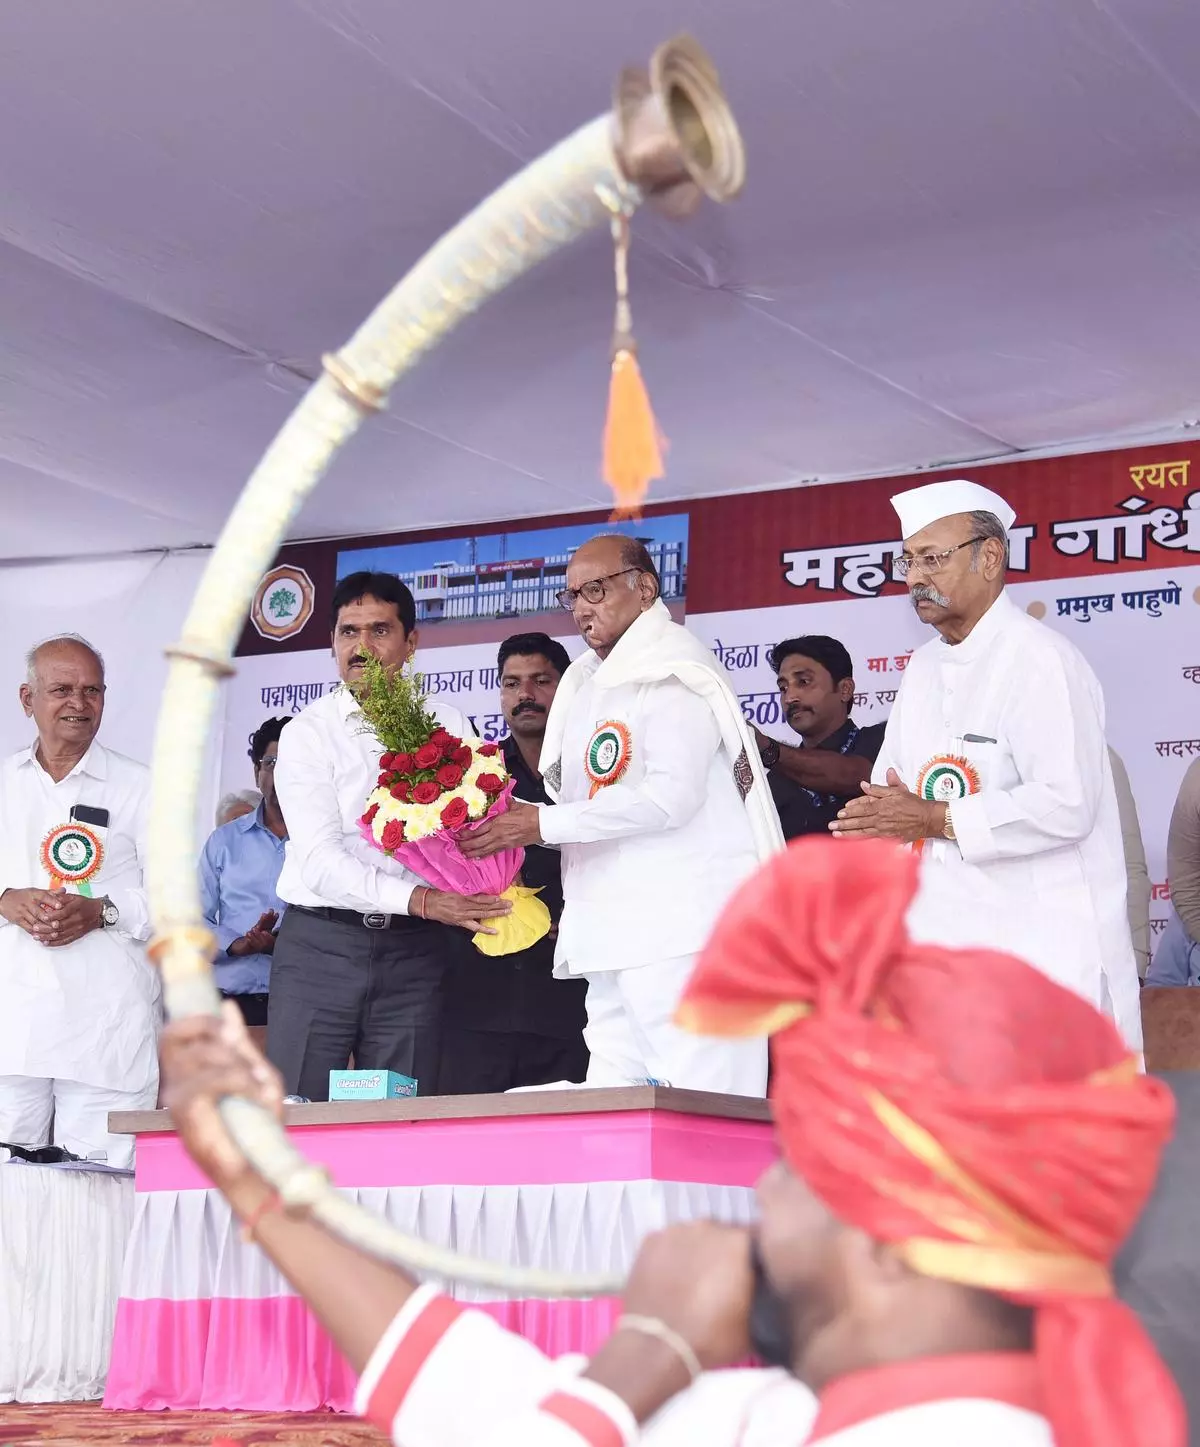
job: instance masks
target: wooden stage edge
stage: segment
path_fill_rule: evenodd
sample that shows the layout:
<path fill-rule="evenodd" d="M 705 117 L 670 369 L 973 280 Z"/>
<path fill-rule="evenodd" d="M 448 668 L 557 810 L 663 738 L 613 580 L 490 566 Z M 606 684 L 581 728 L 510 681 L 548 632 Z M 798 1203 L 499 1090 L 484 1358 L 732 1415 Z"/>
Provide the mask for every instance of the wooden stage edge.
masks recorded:
<path fill-rule="evenodd" d="M 287 1127 L 310 1127 L 366 1123 L 592 1114 L 654 1110 L 694 1116 L 767 1123 L 773 1118 L 767 1100 L 661 1087 L 639 1086 L 602 1089 L 585 1089 L 463 1096 L 422 1097 L 377 1101 L 344 1101 L 285 1106 L 284 1122 Z M 109 1113 L 109 1130 L 116 1134 L 145 1134 L 171 1132 L 173 1127 L 168 1110 Z"/>

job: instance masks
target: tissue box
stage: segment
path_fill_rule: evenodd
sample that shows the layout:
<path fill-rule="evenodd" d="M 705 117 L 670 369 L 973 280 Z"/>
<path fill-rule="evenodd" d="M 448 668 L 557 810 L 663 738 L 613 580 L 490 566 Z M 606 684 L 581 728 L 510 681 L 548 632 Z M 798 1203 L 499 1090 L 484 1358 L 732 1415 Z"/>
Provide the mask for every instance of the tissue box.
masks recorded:
<path fill-rule="evenodd" d="M 385 1070 L 332 1070 L 329 1077 L 329 1100 L 382 1100 L 417 1096 L 419 1082 L 402 1074 Z"/>

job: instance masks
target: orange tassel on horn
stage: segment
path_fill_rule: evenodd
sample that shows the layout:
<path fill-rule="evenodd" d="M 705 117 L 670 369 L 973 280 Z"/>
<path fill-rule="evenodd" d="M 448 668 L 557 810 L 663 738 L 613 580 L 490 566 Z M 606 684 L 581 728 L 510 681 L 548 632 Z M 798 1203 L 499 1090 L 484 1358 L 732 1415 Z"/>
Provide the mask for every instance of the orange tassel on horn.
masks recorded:
<path fill-rule="evenodd" d="M 616 314 L 613 339 L 608 410 L 604 429 L 602 475 L 613 491 L 616 505 L 610 520 L 638 519 L 651 481 L 662 478 L 664 441 L 659 431 L 637 359 L 637 350 L 633 335 L 628 283 L 629 213 L 616 198 L 601 197 L 613 212 L 612 227 L 616 290 Z"/>
<path fill-rule="evenodd" d="M 626 345 L 617 350 L 612 363 L 608 407 L 603 440 L 603 477 L 613 490 L 616 505 L 611 519 L 639 518 L 650 481 L 663 477 L 662 441 L 634 349 Z"/>

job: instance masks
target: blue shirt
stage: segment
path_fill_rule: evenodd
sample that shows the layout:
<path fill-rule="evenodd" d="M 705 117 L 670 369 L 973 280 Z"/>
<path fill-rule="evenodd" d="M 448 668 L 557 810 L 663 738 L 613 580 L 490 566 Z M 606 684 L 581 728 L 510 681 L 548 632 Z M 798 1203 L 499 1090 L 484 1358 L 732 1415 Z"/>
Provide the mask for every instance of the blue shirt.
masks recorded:
<path fill-rule="evenodd" d="M 1173 909 L 1155 951 L 1153 961 L 1147 973 L 1145 983 L 1149 986 L 1200 986 L 1200 944 L 1191 939 L 1177 913 Z"/>
<path fill-rule="evenodd" d="M 268 992 L 271 956 L 262 953 L 231 958 L 227 953 L 229 945 L 253 927 L 266 910 L 275 910 L 281 918 L 287 906 L 275 892 L 284 857 L 284 842 L 264 825 L 262 803 L 253 814 L 243 815 L 216 829 L 205 843 L 200 862 L 200 885 L 204 918 L 218 940 L 219 950 L 214 966 L 217 987 L 225 994 L 256 994 Z"/>

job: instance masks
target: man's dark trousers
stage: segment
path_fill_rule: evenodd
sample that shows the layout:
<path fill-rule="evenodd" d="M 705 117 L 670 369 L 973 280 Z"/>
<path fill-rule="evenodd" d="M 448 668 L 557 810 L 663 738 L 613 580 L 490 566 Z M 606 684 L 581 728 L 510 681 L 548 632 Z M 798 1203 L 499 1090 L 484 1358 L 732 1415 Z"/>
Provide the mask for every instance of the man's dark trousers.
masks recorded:
<path fill-rule="evenodd" d="M 443 1045 L 443 1018 L 451 966 L 471 941 L 465 931 L 407 916 L 391 916 L 389 928 L 369 928 L 344 911 L 310 911 L 293 906 L 284 914 L 272 961 L 266 1053 L 284 1077 L 287 1092 L 320 1102 L 328 1099 L 330 1070 L 345 1069 L 352 1055 L 356 1068 L 390 1070 L 416 1079 L 422 1096 L 438 1093 Z"/>

